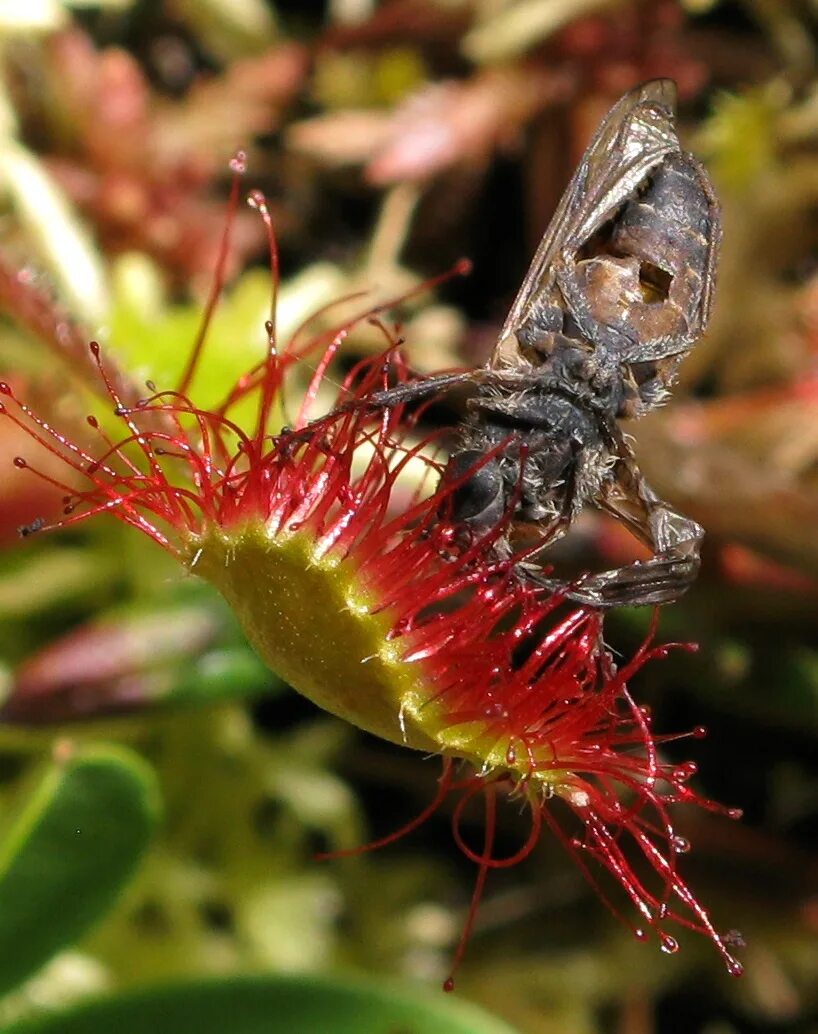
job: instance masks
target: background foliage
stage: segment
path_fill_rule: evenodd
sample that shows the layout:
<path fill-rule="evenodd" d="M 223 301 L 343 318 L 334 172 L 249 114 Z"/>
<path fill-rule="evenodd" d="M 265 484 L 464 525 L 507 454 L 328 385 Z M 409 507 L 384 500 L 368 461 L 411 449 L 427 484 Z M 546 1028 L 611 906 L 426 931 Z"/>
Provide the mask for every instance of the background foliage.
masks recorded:
<path fill-rule="evenodd" d="M 240 145 L 250 152 L 250 182 L 269 194 L 282 246 L 281 318 L 288 327 L 340 293 L 367 285 L 379 297 L 400 291 L 469 254 L 475 270 L 402 313 L 411 365 L 422 371 L 484 360 L 535 245 L 596 122 L 626 87 L 657 74 L 679 81 L 683 136 L 712 169 L 723 204 L 725 238 L 713 329 L 684 364 L 673 404 L 633 427 L 640 461 L 658 490 L 708 529 L 703 576 L 685 600 L 664 612 L 662 635 L 701 643 L 696 657 L 679 652 L 643 673 L 635 690 L 665 730 L 706 723 L 711 736 L 696 746 L 705 793 L 746 810 L 743 825 L 690 815 L 683 832 L 696 845 L 687 871 L 722 923 L 745 933 L 746 975 L 738 982 L 723 975 L 708 946 L 688 939 L 673 959 L 642 947 L 605 912 L 556 844 L 545 840 L 522 867 L 493 876 L 454 1002 L 437 994 L 468 900 L 472 871 L 452 847 L 445 814 L 390 850 L 330 864 L 313 861 L 316 850 L 350 847 L 395 828 L 430 799 L 436 766 L 321 716 L 261 667 L 220 602 L 139 537 L 104 521 L 21 544 L 15 528 L 60 503 L 9 463 L 0 479 L 0 994 L 0 1019 L 9 1030 L 66 1031 L 192 1029 L 277 1030 L 281 1015 L 300 1017 L 287 1030 L 392 1030 L 503 1031 L 502 1023 L 470 1011 L 469 998 L 525 1033 L 716 1034 L 818 1030 L 818 768 L 818 534 L 818 10 L 809 0 L 332 0 L 326 3 L 201 0 L 0 3 L 0 241 L 0 369 L 50 416 L 79 426 L 92 389 L 85 340 L 99 335 L 124 369 L 172 384 L 195 333 L 223 222 L 228 159 Z M 260 354 L 269 288 L 260 223 L 248 212 L 240 214 L 231 283 L 196 390 L 204 404 Z M 600 567 L 626 559 L 634 548 L 616 527 L 589 513 L 564 547 L 563 562 Z M 11 271 L 23 266 L 74 321 L 54 337 L 13 292 Z M 644 634 L 645 613 L 616 614 L 610 640 L 626 651 Z M 349 342 L 350 359 L 382 345 L 365 327 Z M 71 1016 L 60 1011 L 102 991 L 122 996 Z M 502 837 L 513 847 L 524 833 L 512 808 L 504 811 Z M 11 458 L 20 444 L 4 421 L 0 451 Z M 92 833 L 100 847 L 93 858 L 70 846 Z M 440 406 L 432 418 L 452 422 L 458 413 Z"/>

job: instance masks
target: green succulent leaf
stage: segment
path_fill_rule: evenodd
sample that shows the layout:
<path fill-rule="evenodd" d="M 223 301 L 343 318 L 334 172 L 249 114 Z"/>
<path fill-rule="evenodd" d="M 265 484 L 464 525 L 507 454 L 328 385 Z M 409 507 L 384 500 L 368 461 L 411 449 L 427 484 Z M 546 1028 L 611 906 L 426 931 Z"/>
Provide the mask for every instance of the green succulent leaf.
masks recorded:
<path fill-rule="evenodd" d="M 71 1011 L 9 1026 L 2 1034 L 94 1034 L 116 1030 L 117 1034 L 194 1034 L 275 1034 L 296 1031 L 303 1034 L 438 1034 L 515 1034 L 510 1027 L 471 1004 L 436 991 L 382 981 L 372 982 L 345 981 L 295 977 L 252 977 L 213 982 L 192 983 L 155 990 L 141 991 L 88 1003 Z"/>
<path fill-rule="evenodd" d="M 105 913 L 131 875 L 151 837 L 158 817 L 158 797 L 153 772 L 132 752 L 111 748 L 98 748 L 55 760 L 7 833 L 0 848 L 0 993 L 7 992 L 42 966 L 54 953 L 74 942 Z"/>

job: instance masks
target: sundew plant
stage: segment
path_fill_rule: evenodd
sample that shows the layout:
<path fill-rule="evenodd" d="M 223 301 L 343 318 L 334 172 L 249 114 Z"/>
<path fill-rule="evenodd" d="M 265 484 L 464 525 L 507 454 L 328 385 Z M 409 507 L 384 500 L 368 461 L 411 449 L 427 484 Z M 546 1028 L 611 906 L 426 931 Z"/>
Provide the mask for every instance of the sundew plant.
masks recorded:
<path fill-rule="evenodd" d="M 451 498 L 463 479 L 443 479 L 433 440 L 412 438 L 418 414 L 367 404 L 378 390 L 409 376 L 381 308 L 315 334 L 310 318 L 284 342 L 277 333 L 278 252 L 267 202 L 259 192 L 248 197 L 268 229 L 273 283 L 266 358 L 227 387 L 221 403 L 203 409 L 189 391 L 207 341 L 208 323 L 221 291 L 229 240 L 227 231 L 210 302 L 178 387 L 147 386 L 150 394 L 129 404 L 122 398 L 96 341 L 88 346 L 122 432 L 112 437 L 93 414 L 86 419 L 98 445 L 78 444 L 42 418 L 4 381 L 0 414 L 65 467 L 64 480 L 18 454 L 12 462 L 64 493 L 62 518 L 48 523 L 39 518 L 21 530 L 26 537 L 109 515 L 150 537 L 191 572 L 214 585 L 229 603 L 252 645 L 271 669 L 320 707 L 379 737 L 444 758 L 438 793 L 423 818 L 454 794 L 453 828 L 456 843 L 478 867 L 474 895 L 454 964 L 462 957 L 489 869 L 511 866 L 531 852 L 545 825 L 596 885 L 600 868 L 624 897 L 636 938 L 654 938 L 667 954 L 679 950 L 673 927 L 689 928 L 710 938 L 733 975 L 742 972 L 731 947 L 739 935 L 720 933 L 679 869 L 688 841 L 677 831 L 671 809 L 682 802 L 735 815 L 700 796 L 689 784 L 696 764 L 665 762 L 647 711 L 636 703 L 628 686 L 632 675 L 668 648 L 645 645 L 629 662 L 616 664 L 604 641 L 602 616 L 529 581 L 516 554 L 496 548 L 512 517 L 508 511 L 489 530 L 467 536 L 451 517 Z M 328 415 L 317 419 L 312 406 L 330 363 L 360 319 L 376 323 L 385 335 L 385 350 L 352 367 Z M 497 795 L 522 800 L 531 814 L 531 835 L 514 857 L 494 856 Z M 469 845 L 460 830 L 461 810 L 478 793 L 485 799 L 485 841 L 479 849 Z M 301 398 L 289 397 L 286 384 L 293 365 L 310 360 L 315 372 Z M 396 507 L 394 498 L 410 463 L 426 468 L 416 488 Z M 256 416 L 248 428 L 232 418 L 236 405 L 252 398 Z M 234 160 L 234 211 L 244 156 Z M 274 425 L 285 401 L 293 413 L 291 424 Z M 600 884 L 605 903 L 619 907 Z"/>

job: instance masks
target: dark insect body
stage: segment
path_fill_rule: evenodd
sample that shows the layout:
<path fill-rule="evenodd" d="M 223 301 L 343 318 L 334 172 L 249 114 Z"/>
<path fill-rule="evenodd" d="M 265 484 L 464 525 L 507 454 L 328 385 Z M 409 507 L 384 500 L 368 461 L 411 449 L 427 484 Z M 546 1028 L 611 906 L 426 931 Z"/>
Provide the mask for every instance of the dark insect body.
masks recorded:
<path fill-rule="evenodd" d="M 452 518 L 478 532 L 492 527 L 511 509 L 513 541 L 548 545 L 565 533 L 586 502 L 594 503 L 623 521 L 653 552 L 652 558 L 599 574 L 590 574 L 567 586 L 544 577 L 532 554 L 524 565 L 528 575 L 570 598 L 595 607 L 668 603 L 683 593 L 697 576 L 703 530 L 656 496 L 640 473 L 618 421 L 641 415 L 664 401 L 678 364 L 705 330 L 710 310 L 720 232 L 718 205 L 706 172 L 694 157 L 682 150 L 675 128 L 675 84 L 657 79 L 631 90 L 610 110 L 587 149 L 539 247 L 486 368 L 414 380 L 371 396 L 367 403 L 375 408 L 420 400 L 461 385 L 475 390 L 444 477 L 458 479 Z"/>

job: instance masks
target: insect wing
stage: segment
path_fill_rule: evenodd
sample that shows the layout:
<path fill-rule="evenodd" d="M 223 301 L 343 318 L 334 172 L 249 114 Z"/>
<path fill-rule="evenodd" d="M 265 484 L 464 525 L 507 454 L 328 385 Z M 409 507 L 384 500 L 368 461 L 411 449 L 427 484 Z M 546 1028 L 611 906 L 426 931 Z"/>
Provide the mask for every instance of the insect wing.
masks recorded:
<path fill-rule="evenodd" d="M 676 90 L 672 79 L 656 79 L 635 88 L 623 96 L 606 116 L 585 153 L 546 231 L 507 318 L 500 336 L 501 347 L 507 350 L 509 337 L 525 324 L 538 323 L 538 316 L 548 303 L 557 261 L 563 256 L 570 256 L 612 215 L 616 208 L 631 196 L 649 173 L 669 154 L 681 151 L 674 125 Z"/>

